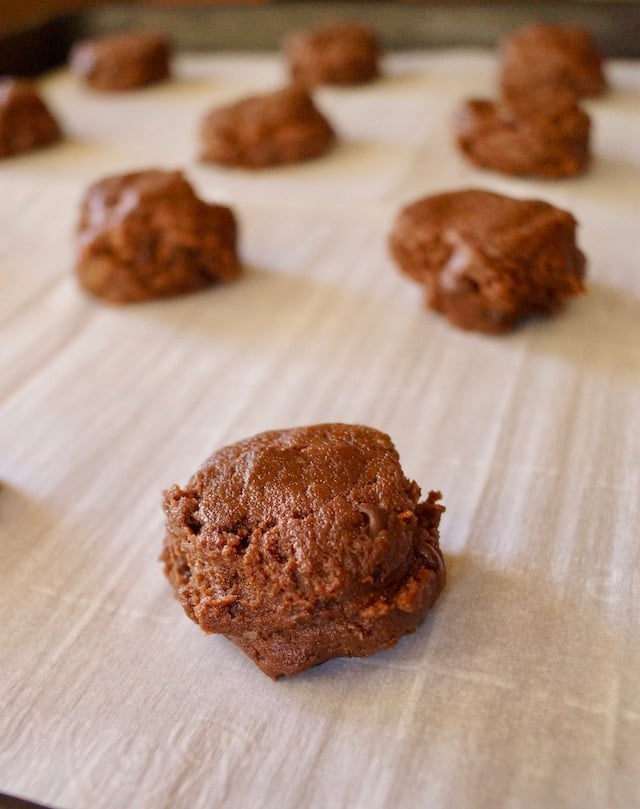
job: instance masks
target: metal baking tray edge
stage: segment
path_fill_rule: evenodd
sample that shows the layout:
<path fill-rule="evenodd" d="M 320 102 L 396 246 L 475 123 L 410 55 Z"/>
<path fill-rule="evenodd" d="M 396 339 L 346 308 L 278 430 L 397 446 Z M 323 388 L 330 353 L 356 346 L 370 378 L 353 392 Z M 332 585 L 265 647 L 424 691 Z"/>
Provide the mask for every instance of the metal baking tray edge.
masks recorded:
<path fill-rule="evenodd" d="M 130 30 L 156 30 L 168 34 L 177 49 L 196 51 L 218 50 L 259 51 L 278 49 L 284 35 L 296 28 L 319 25 L 338 19 L 350 19 L 368 23 L 375 28 L 386 48 L 401 49 L 472 46 L 493 47 L 502 36 L 519 26 L 535 20 L 563 23 L 576 22 L 592 31 L 607 57 L 640 57 L 640 0 L 601 2 L 546 2 L 520 3 L 474 2 L 461 4 L 375 1 L 354 3 L 314 0 L 295 2 L 280 1 L 261 5 L 224 5 L 171 8 L 119 5 L 106 5 L 54 17 L 38 25 L 0 38 L 0 75 L 37 75 L 64 63 L 71 45 L 79 38 Z"/>

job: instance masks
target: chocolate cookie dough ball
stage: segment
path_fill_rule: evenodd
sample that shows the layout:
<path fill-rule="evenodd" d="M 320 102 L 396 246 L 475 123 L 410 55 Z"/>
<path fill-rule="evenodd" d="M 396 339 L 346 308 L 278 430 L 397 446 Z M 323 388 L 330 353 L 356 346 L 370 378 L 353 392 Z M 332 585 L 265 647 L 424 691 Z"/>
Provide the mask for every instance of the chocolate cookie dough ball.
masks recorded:
<path fill-rule="evenodd" d="M 387 435 L 368 427 L 337 423 L 267 432 L 214 452 L 184 488 L 175 485 L 164 494 L 167 529 L 163 558 L 167 576 L 186 612 L 207 633 L 223 633 L 244 651 L 270 677 L 295 674 L 337 656 L 366 656 L 395 645 L 404 634 L 414 632 L 444 586 L 445 570 L 439 547 L 440 493 L 432 492 L 420 503 L 420 488 L 403 474 L 396 449 Z"/>
<path fill-rule="evenodd" d="M 502 43 L 501 51 L 500 85 L 505 98 L 522 95 L 542 87 L 567 90 L 579 96 L 598 96 L 606 90 L 607 85 L 598 48 L 588 31 L 577 26 L 565 26 L 545 24 L 534 24 L 517 30 Z"/>
<path fill-rule="evenodd" d="M 61 138 L 61 131 L 59 125 L 33 87 L 29 82 L 10 78 L 0 79 L 0 158 L 2 158 L 40 148 L 55 142 Z"/>
<path fill-rule="evenodd" d="M 158 33 L 133 33 L 106 36 L 94 39 L 83 40 L 75 44 L 70 55 L 70 68 L 85 80 L 88 85 L 97 90 L 108 92 L 129 90 L 149 85 L 167 79 L 170 74 L 170 47 L 167 38 Z"/>
<path fill-rule="evenodd" d="M 390 237 L 390 249 L 401 270 L 425 287 L 427 306 L 445 315 L 451 323 L 461 328 L 490 333 L 505 333 L 527 316 L 551 313 L 561 308 L 568 298 L 582 291 L 586 259 L 576 245 L 575 236 L 577 223 L 571 214 L 542 201 L 514 199 L 482 190 L 465 190 L 426 197 L 405 208 L 397 216 Z"/>
<path fill-rule="evenodd" d="M 236 253 L 236 222 L 230 208 L 201 201 L 180 172 L 149 170 L 104 179 L 89 188 L 82 203 L 77 235 L 77 255 L 76 270 L 80 285 L 89 292 L 112 303 L 125 303 L 192 292 L 217 282 L 235 280 L 241 272 Z"/>
<path fill-rule="evenodd" d="M 316 108 L 309 94 L 301 88 L 289 87 L 272 93 L 248 98 L 237 103 L 211 111 L 202 121 L 200 158 L 205 161 L 236 167 L 255 169 L 301 162 L 323 155 L 335 144 L 336 136 L 327 120 Z"/>
<path fill-rule="evenodd" d="M 575 96 L 567 92 L 537 93 L 511 102 L 497 103 L 485 100 L 471 100 L 464 103 L 459 110 L 455 122 L 457 141 L 460 148 L 470 161 L 478 166 L 511 175 L 549 179 L 570 177 L 584 172 L 590 161 L 590 118 L 577 104 Z"/>
<path fill-rule="evenodd" d="M 320 30 L 305 30 L 294 33 L 284 42 L 284 49 L 291 76 L 295 82 L 308 86 L 323 85 L 349 85 L 360 84 L 371 81 L 379 76 L 379 46 L 374 32 L 366 26 L 352 23 L 333 24 Z"/>

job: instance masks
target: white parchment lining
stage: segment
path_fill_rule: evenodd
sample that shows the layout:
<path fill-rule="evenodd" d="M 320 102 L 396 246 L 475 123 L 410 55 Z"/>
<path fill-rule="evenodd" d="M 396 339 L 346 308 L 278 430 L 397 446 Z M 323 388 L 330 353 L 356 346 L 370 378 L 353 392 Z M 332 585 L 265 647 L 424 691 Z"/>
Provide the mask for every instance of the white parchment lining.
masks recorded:
<path fill-rule="evenodd" d="M 43 81 L 43 90 L 70 136 L 66 144 L 0 165 L 0 790 L 61 807 L 168 807 L 632 807 L 640 803 L 640 65 L 611 64 L 612 94 L 588 104 L 595 126 L 593 169 L 582 178 L 554 183 L 512 180 L 469 168 L 451 146 L 450 118 L 458 98 L 493 92 L 494 57 L 473 51 L 389 56 L 386 78 L 368 88 L 320 91 L 317 98 L 344 138 L 334 154 L 304 166 L 251 174 L 197 165 L 194 133 L 199 115 L 216 104 L 276 86 L 285 76 L 276 57 L 181 56 L 172 83 L 124 96 L 92 95 L 63 71 Z M 272 682 L 223 637 L 207 637 L 182 614 L 156 562 L 164 533 L 159 493 L 174 481 L 183 483 L 214 448 L 266 429 L 333 420 L 367 423 L 392 435 L 406 471 L 425 489 L 441 488 L 447 508 L 441 530 L 450 584 L 421 629 L 392 650 L 365 660 L 338 660 L 286 681 Z M 457 331 L 421 307 L 421 291 L 398 275 L 386 253 L 385 239 L 398 206 L 423 194 L 470 186 L 541 198 L 571 210 L 580 222 L 579 241 L 589 260 L 589 292 L 554 320 L 530 323 L 509 337 L 491 338 Z M 71 234 L 86 184 L 109 173 L 149 166 L 182 167 L 205 198 L 232 203 L 241 222 L 245 280 L 186 298 L 130 307 L 108 307 L 81 294 L 73 279 Z"/>

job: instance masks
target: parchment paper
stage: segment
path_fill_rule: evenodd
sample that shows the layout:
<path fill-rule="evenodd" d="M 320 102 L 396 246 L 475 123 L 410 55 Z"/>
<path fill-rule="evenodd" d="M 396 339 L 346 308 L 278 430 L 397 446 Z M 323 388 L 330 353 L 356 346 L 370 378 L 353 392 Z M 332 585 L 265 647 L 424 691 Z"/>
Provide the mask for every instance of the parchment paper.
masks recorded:
<path fill-rule="evenodd" d="M 451 146 L 450 115 L 459 98 L 494 92 L 494 56 L 477 51 L 389 56 L 385 79 L 366 88 L 321 91 L 317 98 L 344 138 L 336 152 L 308 165 L 253 174 L 198 165 L 194 133 L 199 116 L 214 105 L 277 86 L 285 76 L 277 57 L 181 56 L 174 82 L 124 96 L 93 95 L 63 71 L 43 81 L 43 90 L 70 137 L 65 144 L 0 165 L 0 639 L 0 790 L 59 807 L 162 809 L 166 807 L 635 807 L 640 798 L 640 64 L 610 64 L 613 93 L 587 105 L 595 123 L 595 162 L 586 177 L 558 182 L 518 181 L 475 170 Z M 370 424 L 392 435 L 407 475 L 445 495 L 442 541 L 449 573 L 448 587 L 418 633 L 371 659 L 334 661 L 294 678 L 272 682 L 222 636 L 207 637 L 183 615 L 157 563 L 163 535 L 160 491 L 187 478 L 217 447 L 266 429 L 333 420 Z M 398 207 L 419 195 L 470 186 L 545 199 L 572 211 L 581 224 L 579 242 L 589 259 L 589 292 L 554 319 L 529 323 L 509 337 L 493 338 L 457 331 L 421 306 L 421 290 L 398 275 L 386 253 L 385 239 Z M 241 222 L 241 252 L 249 271 L 242 282 L 184 298 L 118 309 L 82 295 L 72 274 L 72 233 L 81 196 L 88 183 L 110 173 L 149 166 L 184 167 L 203 197 L 232 203 Z"/>

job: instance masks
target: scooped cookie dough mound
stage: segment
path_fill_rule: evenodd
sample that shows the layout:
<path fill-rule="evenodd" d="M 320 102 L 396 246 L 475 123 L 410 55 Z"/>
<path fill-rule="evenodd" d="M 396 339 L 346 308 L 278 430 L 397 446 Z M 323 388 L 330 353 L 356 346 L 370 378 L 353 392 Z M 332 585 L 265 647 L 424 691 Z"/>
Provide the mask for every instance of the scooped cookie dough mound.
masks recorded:
<path fill-rule="evenodd" d="M 456 120 L 456 134 L 459 147 L 471 162 L 481 167 L 510 175 L 548 179 L 572 177 L 585 171 L 590 162 L 590 117 L 578 105 L 573 93 L 557 91 L 537 93 L 500 103 L 479 99 L 466 101 L 459 109 Z"/>
<path fill-rule="evenodd" d="M 104 92 L 118 92 L 132 90 L 159 82 L 168 78 L 170 74 L 170 45 L 167 38 L 157 33 L 137 33 L 136 32 L 104 36 L 80 41 L 73 46 L 70 56 L 70 69 L 83 79 L 87 85 L 96 90 Z"/>
<path fill-rule="evenodd" d="M 31 83 L 21 79 L 5 78 L 0 80 L 0 159 L 40 148 L 58 141 L 61 137 L 61 131 L 57 122 Z"/>
<path fill-rule="evenodd" d="M 103 179 L 89 188 L 82 202 L 78 227 L 76 272 L 81 286 L 90 293 L 113 303 L 125 303 L 188 293 L 207 287 L 218 281 L 232 281 L 239 277 L 241 269 L 236 252 L 237 226 L 230 208 L 200 200 L 181 172 L 147 170 Z"/>
<path fill-rule="evenodd" d="M 398 454 L 388 436 L 372 428 L 341 424 L 323 424 L 260 434 L 215 452 L 183 488 L 175 485 L 164 494 L 167 530 L 163 555 L 165 572 L 186 612 L 207 633 L 222 633 L 240 647 L 268 676 L 292 675 L 334 657 L 368 655 L 395 645 L 403 635 L 414 631 L 443 588 L 446 575 L 439 547 L 440 493 L 432 492 L 420 503 L 420 487 L 402 474 Z"/>
<path fill-rule="evenodd" d="M 464 190 L 425 197 L 401 210 L 395 220 L 390 236 L 390 250 L 402 272 L 425 286 L 425 305 L 445 315 L 450 322 L 460 328 L 492 333 L 502 333 L 514 328 L 523 318 L 557 312 L 571 296 L 582 291 L 586 259 L 576 244 L 577 222 L 570 213 L 539 200 L 520 200 L 481 190 Z"/>
<path fill-rule="evenodd" d="M 231 105 L 212 110 L 203 119 L 200 130 L 200 158 L 204 161 L 234 167 L 256 169 L 303 162 L 323 155 L 335 144 L 336 137 L 331 125 L 317 108 L 308 92 L 298 87 L 288 87 L 274 92 L 247 98 Z"/>
<path fill-rule="evenodd" d="M 504 97 L 520 96 L 544 87 L 555 90 L 567 90 L 579 96 L 599 96 L 607 90 L 607 83 L 603 70 L 602 59 L 595 41 L 587 30 L 579 26 L 536 23 L 517 30 L 504 40 L 501 47 L 500 83 Z"/>
<path fill-rule="evenodd" d="M 285 42 L 284 49 L 292 79 L 296 82 L 309 87 L 317 85 L 356 85 L 375 80 L 379 75 L 379 47 L 377 39 L 373 31 L 367 27 L 356 23 L 339 23 L 316 30 L 304 30 L 293 33 Z"/>

